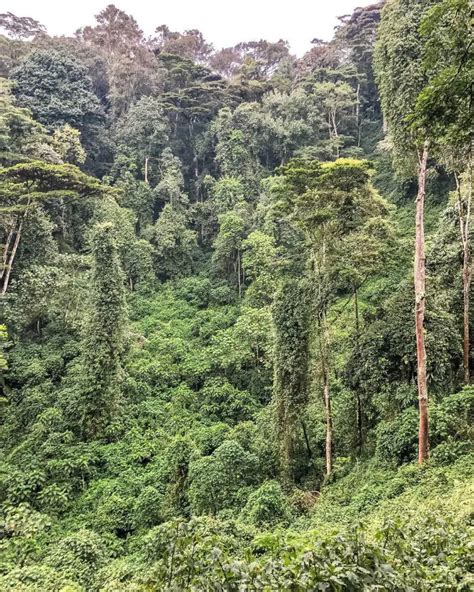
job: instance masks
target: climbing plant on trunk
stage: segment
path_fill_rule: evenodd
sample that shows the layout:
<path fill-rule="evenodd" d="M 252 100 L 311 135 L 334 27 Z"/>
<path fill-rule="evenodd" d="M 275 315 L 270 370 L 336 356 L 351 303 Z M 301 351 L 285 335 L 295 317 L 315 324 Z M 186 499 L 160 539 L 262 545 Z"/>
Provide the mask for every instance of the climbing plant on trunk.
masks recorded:
<path fill-rule="evenodd" d="M 281 205 L 292 221 L 302 228 L 306 238 L 310 271 L 310 279 L 313 285 L 315 319 L 313 325 L 316 334 L 318 362 L 320 373 L 326 425 L 325 451 L 327 476 L 332 472 L 333 443 L 331 399 L 331 329 L 328 314 L 338 288 L 346 286 L 347 262 L 358 250 L 354 245 L 371 240 L 379 226 L 373 222 L 387 214 L 387 204 L 374 190 L 370 181 L 370 165 L 365 161 L 349 159 L 340 159 L 334 162 L 323 163 L 308 159 L 294 159 L 280 169 L 287 187 L 281 197 Z M 360 278 L 353 277 L 353 281 L 361 282 Z"/>

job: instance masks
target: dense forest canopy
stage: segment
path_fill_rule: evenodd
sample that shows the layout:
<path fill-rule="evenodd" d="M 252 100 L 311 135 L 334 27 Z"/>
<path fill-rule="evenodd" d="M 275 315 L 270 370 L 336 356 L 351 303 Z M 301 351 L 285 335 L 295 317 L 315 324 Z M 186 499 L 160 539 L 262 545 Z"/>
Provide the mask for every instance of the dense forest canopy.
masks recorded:
<path fill-rule="evenodd" d="M 146 37 L 133 17 L 110 4 L 73 36 L 52 37 L 37 20 L 6 13 L 0 15 L 0 590 L 20 592 L 128 592 L 170 590 L 248 591 L 305 590 L 469 590 L 473 584 L 472 553 L 474 388 L 469 385 L 472 372 L 472 184 L 474 45 L 473 4 L 468 0 L 385 0 L 340 17 L 332 41 L 314 40 L 307 54 L 297 59 L 285 41 L 255 40 L 216 50 L 198 30 L 175 31 L 158 23 L 152 37 Z"/>

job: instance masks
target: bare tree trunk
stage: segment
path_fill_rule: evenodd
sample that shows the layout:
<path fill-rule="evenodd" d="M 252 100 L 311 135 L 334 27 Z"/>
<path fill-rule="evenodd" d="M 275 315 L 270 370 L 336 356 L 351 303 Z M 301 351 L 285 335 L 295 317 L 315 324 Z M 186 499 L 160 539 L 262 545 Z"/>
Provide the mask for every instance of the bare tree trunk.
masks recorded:
<path fill-rule="evenodd" d="M 418 463 L 422 463 L 427 459 L 429 450 L 429 433 L 428 400 L 424 322 L 426 297 L 425 292 L 425 249 L 424 226 L 424 211 L 425 189 L 429 142 L 426 141 L 419 161 L 418 190 L 416 201 L 416 229 L 414 275 L 415 293 L 415 317 L 417 364 L 417 376 L 419 407 L 419 446 Z"/>
<path fill-rule="evenodd" d="M 359 391 L 360 390 L 356 389 L 356 410 L 357 432 L 357 447 L 359 454 L 362 450 L 363 446 L 363 429 L 362 406 L 362 402 Z M 356 342 L 357 346 L 359 344 L 360 330 L 359 310 L 358 299 L 358 292 L 357 288 L 354 288 L 354 313 L 355 311 Z"/>
<path fill-rule="evenodd" d="M 10 256 L 7 262 L 6 271 L 4 276 L 2 279 L 2 285 L 0 295 L 3 296 L 6 294 L 9 284 L 11 272 L 18 247 L 20 241 L 24 218 L 20 222 L 16 232 L 15 240 L 11 251 Z"/>
<path fill-rule="evenodd" d="M 320 319 L 319 327 L 320 331 L 319 340 L 323 386 L 323 393 L 325 416 L 326 433 L 325 444 L 326 476 L 330 475 L 332 471 L 332 416 L 329 377 L 328 346 L 328 338 L 325 313 L 322 313 Z"/>
<path fill-rule="evenodd" d="M 4 248 L 2 255 L 2 267 L 0 270 L 0 279 L 3 277 L 7 270 L 7 266 L 8 254 L 10 250 L 10 245 L 12 240 L 15 233 L 15 230 L 17 223 L 16 219 L 10 229 Z"/>
<path fill-rule="evenodd" d="M 238 290 L 239 300 L 242 296 L 242 288 L 241 267 L 241 260 L 240 249 L 237 254 L 237 274 L 238 286 Z"/>
<path fill-rule="evenodd" d="M 336 110 L 332 110 L 331 113 L 331 118 L 333 129 L 334 137 L 339 137 L 336 118 L 337 114 Z"/>
<path fill-rule="evenodd" d="M 356 119 L 357 131 L 358 135 L 357 146 L 360 147 L 361 141 L 361 130 L 360 109 L 360 83 L 357 84 L 356 99 Z"/>
<path fill-rule="evenodd" d="M 471 247 L 470 242 L 470 218 L 472 195 L 471 165 L 469 162 L 468 173 L 468 177 L 467 202 L 465 208 L 463 201 L 460 182 L 457 173 L 455 175 L 457 190 L 458 200 L 457 204 L 459 220 L 461 240 L 463 249 L 463 271 L 462 275 L 463 281 L 463 372 L 464 382 L 467 386 L 470 382 L 470 329 L 469 325 L 470 307 L 470 291 L 472 276 Z"/>
<path fill-rule="evenodd" d="M 468 251 L 463 254 L 463 359 L 464 381 L 466 385 L 470 385 L 470 332 L 469 323 L 470 301 L 470 290 L 472 274 L 470 259 Z"/>
<path fill-rule="evenodd" d="M 148 177 L 148 166 L 149 158 L 148 155 L 145 159 L 144 177 L 144 180 L 146 184 L 149 184 Z"/>
<path fill-rule="evenodd" d="M 323 387 L 324 391 L 325 416 L 326 422 L 326 444 L 325 448 L 326 468 L 326 475 L 329 476 L 332 471 L 332 417 L 330 393 L 329 384 L 329 377 L 326 369 L 324 372 L 324 383 Z"/>
<path fill-rule="evenodd" d="M 334 137 L 337 139 L 339 137 L 337 125 L 337 118 L 336 120 L 337 115 L 337 111 L 335 109 L 331 111 L 331 122 L 332 124 Z M 336 147 L 336 155 L 338 159 L 340 155 L 340 148 L 338 144 Z"/>

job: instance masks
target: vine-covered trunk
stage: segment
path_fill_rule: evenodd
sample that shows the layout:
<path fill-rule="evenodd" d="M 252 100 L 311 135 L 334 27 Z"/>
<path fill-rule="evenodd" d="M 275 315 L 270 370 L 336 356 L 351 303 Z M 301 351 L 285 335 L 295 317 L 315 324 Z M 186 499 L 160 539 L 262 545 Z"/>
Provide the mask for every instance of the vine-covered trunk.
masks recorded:
<path fill-rule="evenodd" d="M 426 176 L 429 144 L 426 140 L 419 163 L 418 186 L 418 192 L 416 200 L 416 229 L 414 275 L 415 293 L 415 314 L 418 392 L 419 406 L 419 449 L 418 460 L 421 465 L 428 456 L 429 446 L 428 390 L 427 388 L 426 355 L 424 327 L 425 305 L 426 301 L 425 288 L 425 249 L 424 226 L 424 208 Z"/>

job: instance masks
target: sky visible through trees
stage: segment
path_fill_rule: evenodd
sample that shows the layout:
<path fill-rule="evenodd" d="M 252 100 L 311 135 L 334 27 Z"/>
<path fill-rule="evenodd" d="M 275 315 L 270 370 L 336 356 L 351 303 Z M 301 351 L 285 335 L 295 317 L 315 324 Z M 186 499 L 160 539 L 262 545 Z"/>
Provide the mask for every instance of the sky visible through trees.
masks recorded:
<path fill-rule="evenodd" d="M 9 592 L 472 590 L 474 388 L 472 387 L 472 80 L 474 79 L 473 6 L 469 0 L 385 0 L 357 7 L 351 3 L 240 4 L 236 21 L 208 3 L 194 3 L 189 13 L 181 7 L 165 6 L 155 22 L 154 9 L 141 13 L 145 4 L 94 6 L 87 2 L 54 19 L 47 4 L 0 13 L 0 589 Z M 294 27 L 309 31 L 304 47 L 293 45 Z M 221 43 L 201 19 L 210 18 L 222 28 Z M 182 10 L 180 22 L 165 19 L 169 8 Z M 339 4 L 347 4 L 347 13 L 333 19 Z"/>
<path fill-rule="evenodd" d="M 301 57 L 309 48 L 311 41 L 315 38 L 330 40 L 333 36 L 338 16 L 351 13 L 356 7 L 371 5 L 371 0 L 338 0 L 328 3 L 318 0 L 311 2 L 307 0 L 297 0 L 290 6 L 282 0 L 260 0 L 256 2 L 249 0 L 243 0 L 237 4 L 223 4 L 219 7 L 214 0 L 204 0 L 200 2 L 184 0 L 178 4 L 161 2 L 151 3 L 144 0 L 123 0 L 116 5 L 124 11 L 133 14 L 145 34 L 150 35 L 158 25 L 165 23 L 174 30 L 199 29 L 217 49 L 234 45 L 241 41 L 264 38 L 275 42 L 281 39 L 288 41 L 292 51 Z M 40 5 L 33 0 L 3 0 L 2 11 L 11 11 L 20 16 L 31 16 L 42 22 L 53 35 L 71 35 L 81 26 L 93 24 L 95 14 L 101 10 L 102 4 L 97 0 L 89 0 L 69 5 L 67 10 L 58 10 L 57 2 L 53 0 L 44 0 Z"/>

